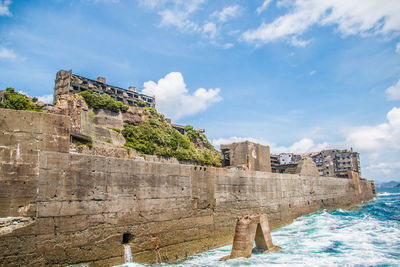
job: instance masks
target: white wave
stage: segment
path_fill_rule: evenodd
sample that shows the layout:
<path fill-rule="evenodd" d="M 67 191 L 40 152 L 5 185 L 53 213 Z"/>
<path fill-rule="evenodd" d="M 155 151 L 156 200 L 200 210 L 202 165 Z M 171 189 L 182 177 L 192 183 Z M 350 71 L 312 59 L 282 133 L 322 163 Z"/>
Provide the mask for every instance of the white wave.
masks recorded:
<path fill-rule="evenodd" d="M 378 193 L 378 196 L 387 196 L 400 195 L 400 193 L 393 193 L 385 192 L 382 192 Z"/>
<path fill-rule="evenodd" d="M 342 213 L 348 212 L 347 211 L 340 208 L 335 211 Z"/>

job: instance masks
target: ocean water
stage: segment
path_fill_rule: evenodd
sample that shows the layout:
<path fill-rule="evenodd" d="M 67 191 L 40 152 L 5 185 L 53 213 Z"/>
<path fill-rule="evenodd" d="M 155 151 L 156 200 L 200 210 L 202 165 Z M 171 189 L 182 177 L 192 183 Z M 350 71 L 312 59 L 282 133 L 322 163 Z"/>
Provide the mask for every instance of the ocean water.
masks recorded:
<path fill-rule="evenodd" d="M 382 189 L 387 192 L 379 192 L 375 199 L 357 206 L 347 211 L 339 209 L 334 211 L 322 211 L 298 218 L 292 224 L 278 229 L 272 232 L 272 239 L 274 244 L 283 247 L 281 251 L 264 254 L 253 254 L 251 258 L 241 258 L 220 262 L 220 258 L 230 254 L 231 246 L 222 247 L 199 254 L 177 264 L 170 264 L 153 265 L 130 263 L 120 265 L 120 267 L 145 266 L 250 266 L 263 266 L 271 264 L 277 265 L 316 266 L 400 266 L 400 188 Z"/>

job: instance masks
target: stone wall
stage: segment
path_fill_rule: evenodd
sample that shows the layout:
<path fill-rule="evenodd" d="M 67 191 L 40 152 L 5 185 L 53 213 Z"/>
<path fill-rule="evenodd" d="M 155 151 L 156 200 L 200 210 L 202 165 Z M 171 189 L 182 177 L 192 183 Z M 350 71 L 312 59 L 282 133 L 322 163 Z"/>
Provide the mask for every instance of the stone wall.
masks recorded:
<path fill-rule="evenodd" d="M 0 266 L 38 265 L 65 265 L 79 263 L 88 263 L 94 266 L 104 266 L 123 263 L 123 235 L 130 236 L 128 242 L 131 247 L 134 261 L 153 262 L 156 258 L 150 239 L 155 236 L 161 240 L 160 253 L 163 261 L 172 262 L 206 250 L 232 243 L 237 215 L 268 213 L 272 229 L 291 222 L 295 217 L 325 208 L 330 209 L 350 206 L 373 197 L 373 182 L 359 179 L 344 179 L 228 169 L 169 163 L 134 160 L 74 153 L 69 153 L 69 118 L 58 115 L 23 111 L 1 110 L 0 121 L 0 212 L 1 217 L 11 223 L 0 225 Z"/>

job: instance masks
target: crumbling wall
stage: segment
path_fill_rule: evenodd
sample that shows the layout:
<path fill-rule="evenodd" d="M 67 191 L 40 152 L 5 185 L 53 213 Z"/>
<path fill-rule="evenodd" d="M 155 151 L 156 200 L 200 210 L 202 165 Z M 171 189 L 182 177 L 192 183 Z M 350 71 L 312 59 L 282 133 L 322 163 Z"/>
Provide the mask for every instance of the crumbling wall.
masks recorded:
<path fill-rule="evenodd" d="M 317 177 L 319 176 L 318 170 L 316 165 L 311 158 L 303 158 L 298 162 L 295 173 L 298 174 Z"/>
<path fill-rule="evenodd" d="M 170 262 L 232 242 L 237 216 L 249 214 L 268 214 L 271 229 L 284 225 L 298 216 L 325 208 L 330 209 L 350 206 L 373 197 L 373 182 L 360 180 L 361 194 L 356 194 L 354 179 L 344 179 L 250 171 L 157 162 L 90 155 L 69 152 L 69 119 L 63 116 L 23 111 L 1 110 L 0 121 L 0 179 L 2 186 L 0 193 L 1 217 L 20 216 L 25 218 L 15 222 L 23 224 L 18 228 L 3 228 L 9 231 L 0 231 L 0 265 L 9 266 L 32 265 L 64 265 L 78 263 L 88 263 L 94 266 L 105 266 L 123 263 L 123 236 L 129 236 L 127 243 L 132 247 L 133 261 L 154 262 L 157 256 L 152 249 L 151 238 L 158 238 L 160 242 L 159 254 L 162 260 Z"/>
<path fill-rule="evenodd" d="M 269 146 L 265 146 L 258 144 L 246 141 L 246 142 L 235 143 L 227 145 L 221 145 L 221 151 L 227 150 L 229 151 L 230 161 L 230 166 L 238 167 L 253 171 L 260 171 L 271 172 L 270 151 Z"/>

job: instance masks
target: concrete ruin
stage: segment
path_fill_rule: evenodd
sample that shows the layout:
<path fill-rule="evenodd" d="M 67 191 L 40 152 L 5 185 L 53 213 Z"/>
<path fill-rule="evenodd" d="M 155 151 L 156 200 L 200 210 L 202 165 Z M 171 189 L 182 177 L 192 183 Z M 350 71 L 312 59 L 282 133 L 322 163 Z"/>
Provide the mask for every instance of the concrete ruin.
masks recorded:
<path fill-rule="evenodd" d="M 269 147 L 248 143 L 231 146 L 227 151 L 246 151 L 247 158 L 232 157 L 232 164 L 246 168 L 220 168 L 187 164 L 180 164 L 176 161 L 152 161 L 117 153 L 89 154 L 71 148 L 71 132 L 101 134 L 108 125 L 116 127 L 122 122 L 140 120 L 137 114 L 112 115 L 112 119 L 101 113 L 88 119 L 90 112 L 77 113 L 71 110 L 53 110 L 56 114 L 1 109 L 0 117 L 0 266 L 62 266 L 74 264 L 87 264 L 91 266 L 109 266 L 124 263 L 125 251 L 131 251 L 131 259 L 136 262 L 150 263 L 161 262 L 174 262 L 192 255 L 232 243 L 237 217 L 249 214 L 267 214 L 271 230 L 289 223 L 297 217 L 323 209 L 345 208 L 371 199 L 376 195 L 373 181 L 364 180 L 355 174 L 349 179 L 316 176 L 311 172 L 300 171 L 301 174 L 270 173 L 269 158 Z M 116 132 L 110 134 L 111 142 L 119 142 Z M 78 104 L 66 100 L 66 106 Z M 83 125 L 76 121 L 86 121 Z"/>
<path fill-rule="evenodd" d="M 231 254 L 220 259 L 225 260 L 241 257 L 250 257 L 253 251 L 260 253 L 264 253 L 279 250 L 281 247 L 273 245 L 267 215 L 264 214 L 260 215 L 248 215 L 240 217 L 237 220 Z M 253 243 L 257 244 L 255 248 L 253 248 Z"/>
<path fill-rule="evenodd" d="M 254 171 L 258 171 L 271 172 L 270 150 L 269 146 L 262 145 L 253 143 L 248 141 L 243 142 L 224 145 L 220 145 L 221 152 L 223 159 L 223 167 L 232 166 L 240 169 Z"/>
<path fill-rule="evenodd" d="M 73 75 L 72 70 L 68 71 L 64 70 L 60 70 L 56 75 L 54 90 L 54 100 L 56 100 L 61 96 L 67 94 L 76 94 L 87 90 L 95 92 L 101 94 L 106 94 L 118 101 L 120 101 L 133 107 L 138 101 L 143 101 L 149 106 L 154 108 L 156 103 L 154 96 L 149 96 L 136 92 L 136 87 L 131 86 L 127 89 L 122 88 L 106 84 L 106 78 L 102 77 L 98 77 L 97 80 L 94 80 L 74 74 Z"/>

